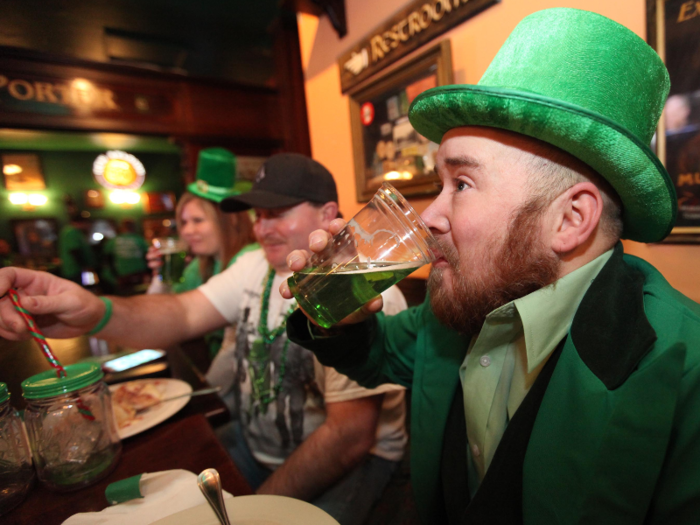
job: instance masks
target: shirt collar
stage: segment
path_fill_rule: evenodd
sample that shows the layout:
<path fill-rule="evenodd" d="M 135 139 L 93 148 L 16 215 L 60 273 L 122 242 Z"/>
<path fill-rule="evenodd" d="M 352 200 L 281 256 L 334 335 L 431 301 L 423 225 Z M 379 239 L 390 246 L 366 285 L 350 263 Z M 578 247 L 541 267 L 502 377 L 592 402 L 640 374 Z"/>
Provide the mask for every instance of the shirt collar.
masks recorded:
<path fill-rule="evenodd" d="M 559 279 L 554 283 L 513 301 L 522 321 L 526 349 L 528 373 L 532 372 L 556 347 L 568 333 L 573 318 L 581 301 L 590 285 L 613 253 L 611 249 L 585 265 Z"/>

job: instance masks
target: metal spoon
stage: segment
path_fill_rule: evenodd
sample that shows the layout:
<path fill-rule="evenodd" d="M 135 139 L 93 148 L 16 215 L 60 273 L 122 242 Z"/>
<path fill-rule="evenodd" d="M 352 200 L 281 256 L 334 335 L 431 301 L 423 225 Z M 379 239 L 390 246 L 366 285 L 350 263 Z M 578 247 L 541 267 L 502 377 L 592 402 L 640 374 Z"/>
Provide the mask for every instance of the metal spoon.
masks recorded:
<path fill-rule="evenodd" d="M 231 525 L 226 511 L 222 492 L 220 476 L 216 469 L 211 468 L 203 471 L 198 475 L 197 480 L 198 486 L 207 501 L 216 515 L 221 525 Z"/>

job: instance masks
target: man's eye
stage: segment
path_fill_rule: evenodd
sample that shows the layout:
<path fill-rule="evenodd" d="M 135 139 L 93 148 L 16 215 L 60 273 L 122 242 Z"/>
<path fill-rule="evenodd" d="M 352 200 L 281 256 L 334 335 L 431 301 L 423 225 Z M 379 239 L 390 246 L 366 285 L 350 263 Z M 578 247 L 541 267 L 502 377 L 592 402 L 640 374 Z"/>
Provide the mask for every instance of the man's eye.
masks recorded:
<path fill-rule="evenodd" d="M 470 185 L 461 180 L 457 180 L 455 184 L 455 187 L 457 191 L 462 191 L 468 188 L 469 186 Z"/>

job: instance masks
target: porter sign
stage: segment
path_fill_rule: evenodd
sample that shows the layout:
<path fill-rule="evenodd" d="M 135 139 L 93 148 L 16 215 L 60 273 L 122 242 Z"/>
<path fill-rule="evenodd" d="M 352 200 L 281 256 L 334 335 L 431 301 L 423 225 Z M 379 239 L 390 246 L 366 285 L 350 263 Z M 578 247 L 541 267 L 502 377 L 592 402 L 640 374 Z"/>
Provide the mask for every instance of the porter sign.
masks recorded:
<path fill-rule="evenodd" d="M 370 36 L 339 57 L 338 62 L 341 79 L 341 88 L 344 93 L 368 77 L 458 24 L 501 0 L 416 0 L 373 31 Z"/>

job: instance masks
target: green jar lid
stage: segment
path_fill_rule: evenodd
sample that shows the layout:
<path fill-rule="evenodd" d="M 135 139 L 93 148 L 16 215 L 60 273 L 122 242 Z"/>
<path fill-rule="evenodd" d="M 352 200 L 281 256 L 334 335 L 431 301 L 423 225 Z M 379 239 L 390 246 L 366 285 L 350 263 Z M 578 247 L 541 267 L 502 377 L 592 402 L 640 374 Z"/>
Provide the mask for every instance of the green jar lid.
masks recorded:
<path fill-rule="evenodd" d="M 80 363 L 66 366 L 65 365 L 66 377 L 59 378 L 55 370 L 49 370 L 30 377 L 22 382 L 23 397 L 27 399 L 39 399 L 51 397 L 75 391 L 93 384 L 102 379 L 104 375 L 99 365 L 92 363 Z"/>
<path fill-rule="evenodd" d="M 9 400 L 10 396 L 7 386 L 5 383 L 0 382 L 0 403 L 4 403 L 5 401 Z"/>

